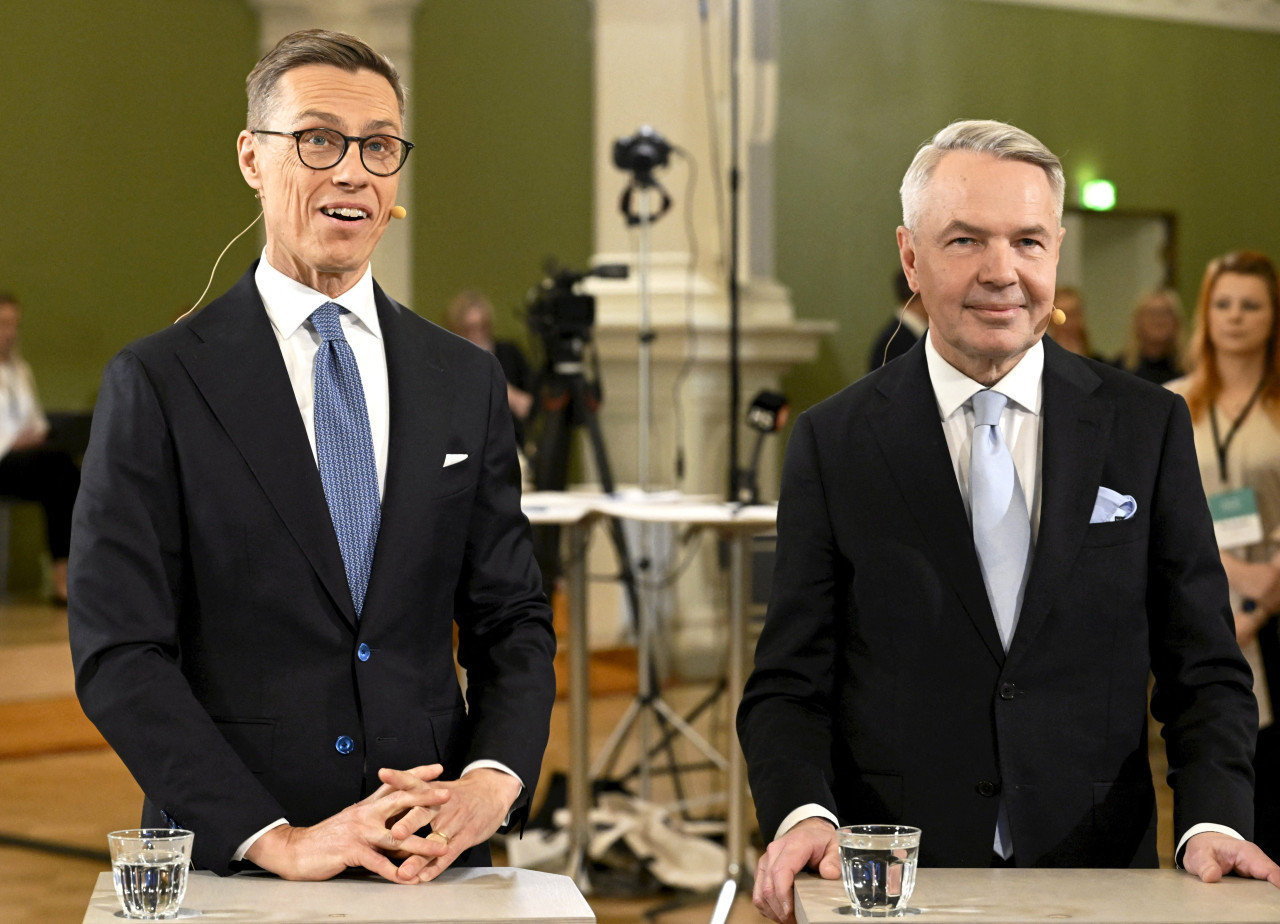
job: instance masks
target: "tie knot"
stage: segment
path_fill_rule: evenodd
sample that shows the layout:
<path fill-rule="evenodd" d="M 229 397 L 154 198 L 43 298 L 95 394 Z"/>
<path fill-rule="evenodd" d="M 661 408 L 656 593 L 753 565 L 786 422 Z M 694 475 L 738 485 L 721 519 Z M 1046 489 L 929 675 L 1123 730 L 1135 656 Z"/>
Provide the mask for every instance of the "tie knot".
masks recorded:
<path fill-rule="evenodd" d="M 333 302 L 326 302 L 318 308 L 311 314 L 310 319 L 315 329 L 325 342 L 340 340 L 345 340 L 341 327 L 339 316 L 342 307 Z"/>
<path fill-rule="evenodd" d="M 1007 404 L 1008 398 L 1001 393 L 990 390 L 982 390 L 972 395 L 972 405 L 975 417 L 975 426 L 998 426 L 1001 414 Z"/>

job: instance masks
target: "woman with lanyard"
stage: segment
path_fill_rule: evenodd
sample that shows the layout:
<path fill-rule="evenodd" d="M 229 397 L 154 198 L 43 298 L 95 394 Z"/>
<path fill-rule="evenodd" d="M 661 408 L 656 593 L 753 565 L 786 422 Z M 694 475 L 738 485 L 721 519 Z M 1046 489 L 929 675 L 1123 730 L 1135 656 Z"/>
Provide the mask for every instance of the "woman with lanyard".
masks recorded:
<path fill-rule="evenodd" d="M 1197 457 L 1230 587 L 1238 639 L 1254 671 L 1261 727 L 1257 760 L 1257 826 L 1253 839 L 1273 857 L 1280 848 L 1280 727 L 1271 723 L 1280 699 L 1280 603 L 1280 286 L 1273 263 L 1259 252 L 1239 251 L 1211 261 L 1202 280 L 1187 359 L 1188 375 L 1166 386 L 1185 397 L 1191 413 Z"/>

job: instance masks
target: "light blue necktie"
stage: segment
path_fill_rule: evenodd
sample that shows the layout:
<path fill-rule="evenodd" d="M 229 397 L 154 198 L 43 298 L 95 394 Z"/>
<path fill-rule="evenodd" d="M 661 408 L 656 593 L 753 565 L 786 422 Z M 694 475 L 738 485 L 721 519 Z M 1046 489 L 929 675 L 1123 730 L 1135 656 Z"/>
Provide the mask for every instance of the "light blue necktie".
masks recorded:
<path fill-rule="evenodd" d="M 380 522 L 379 486 L 368 413 L 356 358 L 343 334 L 339 318 L 340 306 L 328 301 L 311 314 L 311 322 L 322 339 L 314 362 L 314 419 L 317 455 L 322 483 L 338 541 L 356 615 L 361 614 L 368 583 Z"/>
<path fill-rule="evenodd" d="M 1030 548 L 1030 523 L 1024 495 L 1013 460 L 1000 428 L 1000 417 L 1009 399 L 997 392 L 984 390 L 973 394 L 972 401 L 975 420 L 971 443 L 969 482 L 973 534 L 984 581 L 1003 647 L 1008 651 L 1016 624 L 1024 587 Z M 1011 857 L 1013 848 L 1005 800 L 1001 795 L 993 850 L 1004 859 Z"/>

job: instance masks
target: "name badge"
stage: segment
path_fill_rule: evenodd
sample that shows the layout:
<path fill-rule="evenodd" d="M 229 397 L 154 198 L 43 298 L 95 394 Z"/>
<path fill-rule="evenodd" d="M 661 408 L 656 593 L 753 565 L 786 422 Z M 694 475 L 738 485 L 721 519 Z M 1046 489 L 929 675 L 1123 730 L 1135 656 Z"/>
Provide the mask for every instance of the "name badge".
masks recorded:
<path fill-rule="evenodd" d="M 1216 539 L 1220 549 L 1234 549 L 1258 543 L 1265 537 L 1257 505 L 1255 493 L 1252 488 L 1243 488 L 1235 490 L 1220 492 L 1207 497 L 1213 521 Z"/>

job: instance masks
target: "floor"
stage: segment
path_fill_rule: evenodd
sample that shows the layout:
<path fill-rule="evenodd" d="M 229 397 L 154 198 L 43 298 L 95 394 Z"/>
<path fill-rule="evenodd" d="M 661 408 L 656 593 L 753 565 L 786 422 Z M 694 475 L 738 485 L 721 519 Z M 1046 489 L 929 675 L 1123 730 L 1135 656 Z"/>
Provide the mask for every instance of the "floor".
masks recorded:
<path fill-rule="evenodd" d="M 98 873 L 109 868 L 105 855 L 105 832 L 136 825 L 142 796 L 126 770 L 74 707 L 65 611 L 48 605 L 0 605 L 0 921 L 13 924 L 71 924 L 80 921 Z M 601 871 L 595 880 L 601 888 L 588 898 L 601 924 L 654 920 L 662 924 L 703 924 L 711 919 L 714 895 L 689 898 L 686 893 L 633 894 L 641 886 L 638 877 Z M 626 666 L 604 659 L 592 685 L 601 692 L 593 697 L 591 715 L 592 754 L 596 755 L 632 701 L 625 689 Z M 538 801 L 554 773 L 568 769 L 567 701 L 557 702 Z M 681 686 L 663 692 L 674 708 L 683 714 L 708 693 L 706 686 Z M 1163 749 L 1155 746 L 1162 830 L 1168 830 L 1172 797 L 1163 784 Z M 762 919 L 745 895 L 740 895 L 735 901 L 729 924 L 758 924 Z M 690 794 L 709 793 L 718 785 L 712 773 L 696 770 L 682 775 Z M 712 741 L 722 740 L 728 729 L 713 707 L 698 726 Z M 661 777 L 653 782 L 655 802 L 671 796 L 670 782 Z M 623 769 L 634 746 L 633 736 L 627 738 L 618 766 Z M 1167 866 L 1171 845 L 1162 840 L 1162 856 Z M 682 906 L 654 915 L 668 903 Z M 682 763 L 690 762 L 690 756 L 680 753 Z"/>

